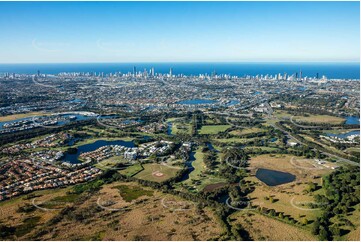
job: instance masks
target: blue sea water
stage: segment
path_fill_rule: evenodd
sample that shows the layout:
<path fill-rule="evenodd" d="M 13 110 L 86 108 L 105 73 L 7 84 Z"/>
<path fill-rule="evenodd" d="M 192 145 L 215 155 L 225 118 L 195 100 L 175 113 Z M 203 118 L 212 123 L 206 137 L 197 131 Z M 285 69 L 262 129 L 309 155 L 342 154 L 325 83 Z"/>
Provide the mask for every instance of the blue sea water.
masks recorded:
<path fill-rule="evenodd" d="M 127 73 L 132 73 L 134 65 L 137 71 L 149 70 L 154 67 L 156 73 L 168 73 L 171 67 L 173 70 L 173 74 L 196 75 L 205 73 L 210 74 L 215 71 L 218 74 L 227 74 L 241 76 L 249 75 L 266 74 L 274 75 L 280 73 L 284 73 L 291 74 L 302 71 L 302 76 L 315 77 L 318 73 L 320 78 L 323 75 L 330 78 L 360 79 L 360 67 L 359 63 L 348 63 L 322 62 L 307 63 L 301 62 L 294 62 L 290 63 L 83 63 L 51 64 L 0 64 L 0 73 L 36 74 L 39 69 L 41 73 L 48 74 L 57 74 L 61 72 L 102 72 L 105 74 L 118 72 Z"/>

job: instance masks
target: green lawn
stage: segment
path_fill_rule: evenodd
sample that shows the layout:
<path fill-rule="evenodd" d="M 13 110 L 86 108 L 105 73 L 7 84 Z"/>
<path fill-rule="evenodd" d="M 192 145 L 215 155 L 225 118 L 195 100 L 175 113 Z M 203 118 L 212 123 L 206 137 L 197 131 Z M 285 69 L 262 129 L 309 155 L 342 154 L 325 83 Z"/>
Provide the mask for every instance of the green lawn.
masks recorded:
<path fill-rule="evenodd" d="M 239 138 L 233 137 L 231 138 L 215 139 L 217 141 L 223 143 L 245 143 L 252 140 L 253 139 L 255 138 L 245 139 L 247 138 Z"/>
<path fill-rule="evenodd" d="M 252 150 L 259 149 L 267 151 L 273 151 L 278 150 L 278 148 L 270 147 L 266 147 L 262 146 L 258 147 L 252 146 L 254 147 L 250 146 L 245 147 L 245 150 Z"/>
<path fill-rule="evenodd" d="M 130 166 L 123 170 L 120 170 L 119 173 L 127 176 L 133 176 L 144 169 L 142 165 L 138 163 L 137 164 Z"/>
<path fill-rule="evenodd" d="M 199 132 L 199 134 L 216 134 L 220 132 L 223 132 L 232 126 L 230 125 L 204 125 Z"/>
<path fill-rule="evenodd" d="M 264 131 L 264 129 L 256 128 L 257 127 L 253 127 L 251 128 L 247 128 L 239 130 L 234 130 L 230 132 L 230 134 L 237 135 L 245 135 L 253 133 L 259 133 Z"/>
<path fill-rule="evenodd" d="M 190 134 L 191 132 L 191 124 L 183 123 L 174 122 L 173 124 L 172 122 L 172 134 Z"/>
<path fill-rule="evenodd" d="M 129 161 L 125 159 L 121 156 L 114 156 L 100 162 L 94 165 L 98 168 L 104 170 L 114 167 L 119 164 L 121 163 L 123 164 L 127 164 Z"/>

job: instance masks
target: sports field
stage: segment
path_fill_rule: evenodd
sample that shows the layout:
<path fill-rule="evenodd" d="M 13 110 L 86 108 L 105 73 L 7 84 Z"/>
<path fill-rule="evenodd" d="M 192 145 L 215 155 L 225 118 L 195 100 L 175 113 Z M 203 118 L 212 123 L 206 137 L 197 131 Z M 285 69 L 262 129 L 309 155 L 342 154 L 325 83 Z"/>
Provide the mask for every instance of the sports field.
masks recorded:
<path fill-rule="evenodd" d="M 175 176 L 177 172 L 182 168 L 178 167 L 174 167 L 161 164 L 149 163 L 151 164 L 144 164 L 141 166 L 145 169 L 133 176 L 139 179 L 160 182 L 167 180 Z"/>

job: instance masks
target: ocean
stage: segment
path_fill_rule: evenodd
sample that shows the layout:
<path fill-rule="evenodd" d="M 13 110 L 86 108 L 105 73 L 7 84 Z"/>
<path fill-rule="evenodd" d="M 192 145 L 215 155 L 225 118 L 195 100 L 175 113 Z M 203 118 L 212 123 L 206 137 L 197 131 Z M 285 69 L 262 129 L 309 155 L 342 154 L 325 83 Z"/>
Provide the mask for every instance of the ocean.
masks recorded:
<path fill-rule="evenodd" d="M 149 70 L 155 68 L 155 73 L 168 73 L 171 67 L 174 74 L 194 75 L 205 74 L 210 74 L 215 71 L 218 74 L 225 74 L 236 75 L 241 77 L 247 75 L 254 76 L 258 74 L 267 74 L 274 75 L 279 73 L 283 74 L 286 73 L 289 75 L 302 71 L 302 76 L 315 77 L 318 72 L 319 77 L 325 76 L 330 79 L 360 79 L 360 67 L 359 63 L 338 63 L 316 62 L 312 63 L 296 62 L 290 63 L 101 63 L 47 64 L 0 64 L 0 73 L 36 74 L 39 69 L 42 74 L 57 74 L 61 72 L 102 72 L 105 74 L 118 72 L 125 73 L 132 72 L 135 65 L 137 72 L 145 69 Z"/>

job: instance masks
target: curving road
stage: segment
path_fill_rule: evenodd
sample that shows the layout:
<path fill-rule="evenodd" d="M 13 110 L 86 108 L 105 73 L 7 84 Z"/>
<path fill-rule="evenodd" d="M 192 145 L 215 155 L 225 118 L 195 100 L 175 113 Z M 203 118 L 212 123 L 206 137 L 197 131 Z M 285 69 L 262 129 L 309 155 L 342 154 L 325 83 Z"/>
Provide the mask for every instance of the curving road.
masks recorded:
<path fill-rule="evenodd" d="M 317 150 L 321 153 L 327 155 L 327 156 L 336 158 L 341 161 L 347 163 L 351 165 L 358 166 L 360 166 L 360 164 L 358 163 L 345 158 L 343 158 L 333 154 L 319 150 Z M 279 130 L 285 134 L 287 134 L 285 135 L 292 138 L 295 140 L 299 143 L 305 146 L 307 146 L 307 144 L 306 144 L 295 137 L 289 132 L 279 127 L 274 124 L 270 124 L 270 126 L 274 127 L 274 128 Z M 269 117 L 271 117 L 273 112 L 272 108 L 268 113 Z M 269 105 L 267 107 L 271 108 Z M 277 121 L 280 121 L 277 119 L 276 117 Z M 313 149 L 316 150 L 318 149 Z M 314 125 L 313 127 L 315 127 Z"/>
<path fill-rule="evenodd" d="M 293 117 L 295 116 L 291 116 L 290 119 L 291 123 L 295 125 L 296 126 L 307 129 L 318 128 L 322 126 L 311 126 L 301 125 L 294 122 Z"/>

